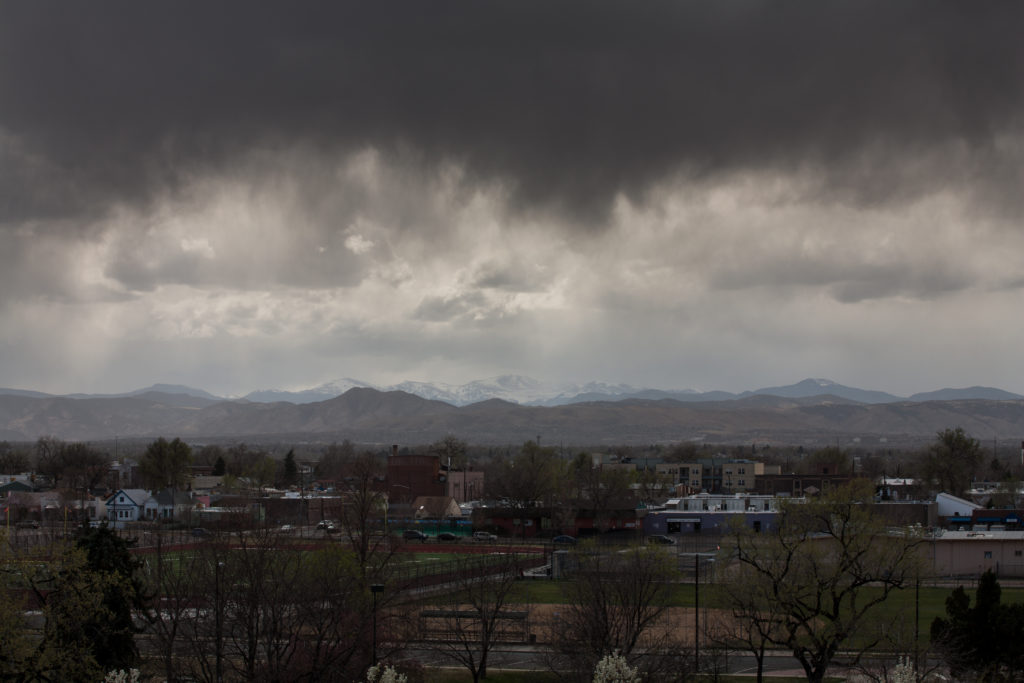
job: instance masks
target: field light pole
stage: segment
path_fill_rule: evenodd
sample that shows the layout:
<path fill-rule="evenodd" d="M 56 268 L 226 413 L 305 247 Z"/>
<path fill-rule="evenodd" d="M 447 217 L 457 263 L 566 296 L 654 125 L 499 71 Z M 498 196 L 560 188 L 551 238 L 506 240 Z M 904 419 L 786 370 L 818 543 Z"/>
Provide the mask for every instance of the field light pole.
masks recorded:
<path fill-rule="evenodd" d="M 695 672 L 699 673 L 700 669 L 699 661 L 700 653 L 700 644 L 699 615 L 700 611 L 699 596 L 700 574 L 699 570 L 700 566 L 700 554 L 696 552 L 694 557 L 695 561 L 695 643 L 694 647 L 695 663 Z"/>
<path fill-rule="evenodd" d="M 915 607 L 914 650 L 914 665 L 915 675 L 919 677 L 919 643 L 920 635 L 919 631 L 920 619 L 920 577 L 919 573 L 915 578 Z"/>
<path fill-rule="evenodd" d="M 694 655 L 695 659 L 695 671 L 699 673 L 700 667 L 700 566 L 703 555 L 699 552 L 694 552 L 695 565 L 695 609 L 694 613 L 695 633 Z"/>
<path fill-rule="evenodd" d="M 377 665 L 377 595 L 384 591 L 384 586 L 380 584 L 373 584 L 370 586 L 373 603 L 373 627 L 372 650 L 372 665 Z"/>
<path fill-rule="evenodd" d="M 222 683 L 223 679 L 223 645 L 222 622 L 222 612 L 220 579 L 221 569 L 223 562 L 217 561 L 214 566 L 215 572 L 215 679 L 217 683 Z"/>

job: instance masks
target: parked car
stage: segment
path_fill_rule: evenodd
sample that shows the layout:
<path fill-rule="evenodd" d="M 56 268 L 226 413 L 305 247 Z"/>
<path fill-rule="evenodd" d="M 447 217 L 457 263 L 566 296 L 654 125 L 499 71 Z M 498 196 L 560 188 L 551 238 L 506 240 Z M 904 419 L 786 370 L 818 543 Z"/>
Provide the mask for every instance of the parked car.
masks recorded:
<path fill-rule="evenodd" d="M 496 535 L 492 533 L 484 531 L 478 531 L 473 533 L 472 539 L 477 542 L 494 542 L 498 540 Z"/>
<path fill-rule="evenodd" d="M 439 542 L 458 542 L 459 536 L 451 532 L 442 532 L 436 535 Z"/>
<path fill-rule="evenodd" d="M 555 544 L 574 545 L 577 543 L 577 539 L 575 537 L 568 535 L 560 535 L 556 536 L 551 540 Z"/>
<path fill-rule="evenodd" d="M 335 523 L 331 520 L 321 520 L 317 525 L 317 530 L 327 531 L 325 532 L 331 533 L 337 530 Z"/>
<path fill-rule="evenodd" d="M 652 535 L 647 537 L 647 541 L 648 543 L 664 545 L 672 545 L 676 543 L 675 539 L 665 535 Z"/>
<path fill-rule="evenodd" d="M 197 527 L 192 529 L 192 535 L 195 537 L 205 537 L 210 536 L 210 532 L 206 529 L 201 527 Z"/>
<path fill-rule="evenodd" d="M 39 529 L 40 525 L 38 521 L 34 520 L 29 520 L 16 523 L 16 529 Z"/>
<path fill-rule="evenodd" d="M 402 537 L 406 540 L 421 540 L 419 541 L 424 542 L 429 538 L 428 535 L 418 530 L 412 529 L 408 529 L 403 532 Z"/>

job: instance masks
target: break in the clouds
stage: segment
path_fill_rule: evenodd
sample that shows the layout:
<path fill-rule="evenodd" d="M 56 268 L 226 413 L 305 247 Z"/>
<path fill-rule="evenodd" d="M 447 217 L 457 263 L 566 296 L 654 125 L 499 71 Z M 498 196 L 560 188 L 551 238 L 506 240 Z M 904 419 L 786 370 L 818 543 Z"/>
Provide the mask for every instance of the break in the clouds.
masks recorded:
<path fill-rule="evenodd" d="M 266 5 L 249 3 L 35 3 L 3 4 L 0 20 L 0 385 L 55 391 L 116 391 L 163 381 L 237 394 L 261 387 L 304 387 L 346 375 L 387 384 L 408 379 L 459 382 L 510 371 L 552 379 L 619 381 L 662 388 L 745 389 L 817 376 L 902 394 L 952 385 L 989 384 L 1024 393 L 1021 382 L 1024 174 L 1024 49 L 1019 38 L 1024 8 L 1010 3 L 427 3 Z"/>

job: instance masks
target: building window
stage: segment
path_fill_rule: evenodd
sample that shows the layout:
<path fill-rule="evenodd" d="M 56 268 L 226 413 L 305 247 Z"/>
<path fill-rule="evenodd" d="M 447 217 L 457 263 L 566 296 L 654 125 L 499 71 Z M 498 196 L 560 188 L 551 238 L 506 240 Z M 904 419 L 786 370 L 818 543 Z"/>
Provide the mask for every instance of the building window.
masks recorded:
<path fill-rule="evenodd" d="M 1017 557 L 1021 557 L 1024 552 L 1024 551 L 1020 550 L 1015 550 L 1014 552 L 1014 556 Z"/>
<path fill-rule="evenodd" d="M 741 486 L 745 486 L 745 480 L 741 479 L 740 478 L 737 482 L 737 485 L 743 487 Z"/>
<path fill-rule="evenodd" d="M 992 557 L 992 551 L 984 551 L 984 559 L 991 559 Z"/>
<path fill-rule="evenodd" d="M 739 468 L 738 470 L 738 474 L 742 475 L 745 474 L 745 468 Z"/>

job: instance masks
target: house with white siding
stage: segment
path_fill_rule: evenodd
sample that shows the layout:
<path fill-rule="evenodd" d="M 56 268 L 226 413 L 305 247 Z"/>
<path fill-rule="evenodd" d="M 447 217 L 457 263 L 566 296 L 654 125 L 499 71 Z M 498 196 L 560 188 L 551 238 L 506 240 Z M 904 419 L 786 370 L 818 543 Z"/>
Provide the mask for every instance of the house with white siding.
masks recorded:
<path fill-rule="evenodd" d="M 107 518 L 115 528 L 121 528 L 125 523 L 138 521 L 146 518 L 145 513 L 147 504 L 152 497 L 150 493 L 142 489 L 119 489 L 106 501 L 107 513 Z"/>

